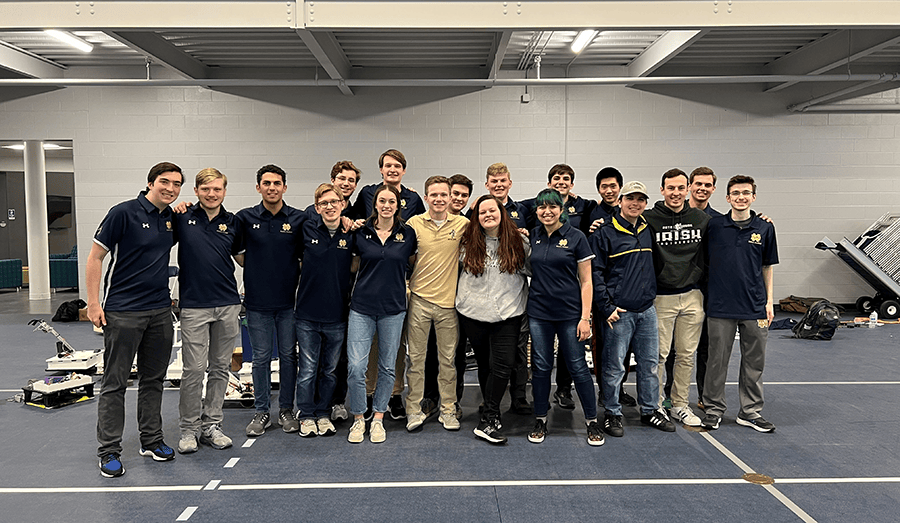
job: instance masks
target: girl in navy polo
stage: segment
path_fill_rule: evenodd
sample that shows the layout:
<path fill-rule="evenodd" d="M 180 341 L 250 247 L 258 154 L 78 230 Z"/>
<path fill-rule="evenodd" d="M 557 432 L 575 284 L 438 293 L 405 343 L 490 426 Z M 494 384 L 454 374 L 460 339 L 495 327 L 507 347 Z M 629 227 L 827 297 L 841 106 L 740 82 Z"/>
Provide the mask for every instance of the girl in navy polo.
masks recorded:
<path fill-rule="evenodd" d="M 363 227 L 356 232 L 354 265 L 358 266 L 357 279 L 352 292 L 348 324 L 348 388 L 351 412 L 355 418 L 348 437 L 350 443 L 362 443 L 365 432 L 364 414 L 367 408 L 365 384 L 365 376 L 373 335 L 378 334 L 379 358 L 377 383 L 373 400 L 374 417 L 370 427 L 370 439 L 373 444 L 385 441 L 383 419 L 394 384 L 395 364 L 407 307 L 406 286 L 407 267 L 414 263 L 417 242 L 414 230 L 404 224 L 400 214 L 400 195 L 396 188 L 382 184 L 375 192 L 372 212 Z"/>
<path fill-rule="evenodd" d="M 593 382 L 586 364 L 584 342 L 591 335 L 590 316 L 592 297 L 591 260 L 594 256 L 583 232 L 568 224 L 561 195 L 553 189 L 545 189 L 539 193 L 535 201 L 536 217 L 541 224 L 530 232 L 532 277 L 527 309 L 532 339 L 533 394 L 536 422 L 527 439 L 534 443 L 541 443 L 548 433 L 546 420 L 549 403 L 551 374 L 554 358 L 554 336 L 559 340 L 558 349 L 563 356 L 571 375 L 584 412 L 589 444 L 597 447 L 604 443 L 604 437 L 597 419 Z"/>

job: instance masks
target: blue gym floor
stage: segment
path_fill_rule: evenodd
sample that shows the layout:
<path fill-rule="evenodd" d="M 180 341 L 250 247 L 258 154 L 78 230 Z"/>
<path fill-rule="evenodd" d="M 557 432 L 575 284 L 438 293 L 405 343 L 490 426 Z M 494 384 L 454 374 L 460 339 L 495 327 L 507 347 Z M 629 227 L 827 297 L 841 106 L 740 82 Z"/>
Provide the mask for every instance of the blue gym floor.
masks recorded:
<path fill-rule="evenodd" d="M 128 473 L 117 480 L 102 478 L 96 465 L 96 399 L 51 411 L 5 400 L 0 411 L 5 452 L 0 455 L 0 521 L 181 521 L 200 522 L 284 520 L 347 521 L 637 521 L 894 522 L 900 502 L 900 458 L 898 454 L 900 371 L 900 325 L 839 330 L 831 342 L 793 340 L 787 331 L 770 331 L 765 376 L 765 417 L 777 425 L 775 434 L 762 434 L 734 424 L 737 402 L 737 349 L 732 359 L 728 392 L 729 409 L 719 430 L 709 432 L 679 429 L 671 434 L 640 425 L 637 409 L 626 409 L 625 438 L 607 438 L 604 447 L 587 446 L 580 405 L 574 412 L 551 408 L 548 438 L 539 446 L 526 440 L 532 417 L 503 414 L 503 432 L 511 439 L 506 446 L 494 447 L 473 436 L 480 399 L 473 371 L 467 372 L 461 431 L 448 433 L 433 418 L 417 433 L 406 433 L 404 422 L 388 420 L 386 443 L 351 445 L 346 440 L 349 422 L 337 422 L 338 436 L 304 439 L 273 426 L 264 436 L 249 441 L 243 434 L 253 409 L 227 408 L 223 429 L 235 440 L 232 448 L 220 451 L 202 446 L 197 454 L 179 455 L 174 462 L 158 463 L 138 455 L 134 390 L 129 389 L 123 459 Z M 54 354 L 55 338 L 26 325 L 31 318 L 49 319 L 60 302 L 78 298 L 75 292 L 56 293 L 50 303 L 29 303 L 26 292 L 0 291 L 0 394 L 9 399 L 31 379 L 46 376 L 44 360 Z M 103 340 L 85 323 L 54 323 L 54 327 L 77 349 L 100 348 Z M 163 410 L 167 444 L 177 445 L 178 388 L 165 389 Z M 748 472 L 773 477 L 772 485 L 758 485 L 741 478 Z M 634 395 L 633 378 L 625 387 Z"/>

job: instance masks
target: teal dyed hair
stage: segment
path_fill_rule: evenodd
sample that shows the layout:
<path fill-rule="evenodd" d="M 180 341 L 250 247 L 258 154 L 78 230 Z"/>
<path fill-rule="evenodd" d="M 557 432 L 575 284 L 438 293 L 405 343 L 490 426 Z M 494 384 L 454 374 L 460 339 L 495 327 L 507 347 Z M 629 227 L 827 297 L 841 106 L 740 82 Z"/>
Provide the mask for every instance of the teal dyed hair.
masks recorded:
<path fill-rule="evenodd" d="M 559 207 L 561 209 L 560 222 L 564 223 L 568 221 L 568 215 L 565 208 L 562 197 L 559 192 L 551 188 L 547 188 L 538 193 L 537 197 L 535 199 L 535 212 L 539 206 L 547 205 Z"/>

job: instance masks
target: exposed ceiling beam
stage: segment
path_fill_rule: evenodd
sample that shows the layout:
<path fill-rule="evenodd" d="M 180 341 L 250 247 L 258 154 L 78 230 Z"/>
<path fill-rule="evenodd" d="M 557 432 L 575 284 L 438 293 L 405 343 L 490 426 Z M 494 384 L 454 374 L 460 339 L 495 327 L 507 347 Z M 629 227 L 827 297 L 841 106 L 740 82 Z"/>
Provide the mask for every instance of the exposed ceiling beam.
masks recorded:
<path fill-rule="evenodd" d="M 314 32 L 298 29 L 297 33 L 331 79 L 342 81 L 350 78 L 351 65 L 344 52 L 333 33 L 329 32 Z M 342 93 L 349 96 L 353 95 L 352 91 L 344 82 L 340 82 L 339 87 Z"/>
<path fill-rule="evenodd" d="M 668 31 L 647 48 L 629 64 L 627 74 L 636 77 L 647 76 L 670 60 L 683 50 L 706 34 L 710 30 L 678 30 L 676 31 Z"/>
<path fill-rule="evenodd" d="M 767 69 L 767 74 L 804 74 L 817 75 L 827 72 L 863 57 L 900 42 L 900 30 L 868 30 L 864 31 L 840 30 L 825 36 L 773 62 Z M 795 84 L 797 82 L 786 82 L 770 87 L 766 92 L 775 92 Z"/>
<path fill-rule="evenodd" d="M 210 76 L 208 67 L 179 49 L 156 33 L 148 32 L 114 31 L 116 32 L 108 32 L 109 36 L 149 58 L 161 65 L 187 78 L 198 79 L 204 79 Z"/>
<path fill-rule="evenodd" d="M 487 63 L 488 74 L 488 78 L 496 78 L 509 44 L 512 34 L 512 30 L 508 30 L 496 33 L 492 50 Z"/>
<path fill-rule="evenodd" d="M 1 41 L 0 42 L 0 67 L 21 75 L 33 78 L 62 78 L 65 67 L 60 64 L 56 64 L 49 60 L 41 58 L 29 52 Z"/>

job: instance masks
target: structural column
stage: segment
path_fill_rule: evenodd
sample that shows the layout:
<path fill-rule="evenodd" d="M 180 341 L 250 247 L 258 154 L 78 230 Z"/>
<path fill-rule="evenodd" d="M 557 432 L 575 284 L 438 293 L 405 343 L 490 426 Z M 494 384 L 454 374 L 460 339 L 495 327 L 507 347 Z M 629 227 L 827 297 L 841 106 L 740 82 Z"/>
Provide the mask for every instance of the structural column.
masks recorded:
<path fill-rule="evenodd" d="M 36 140 L 25 140 L 24 157 L 25 199 L 27 228 L 27 243 L 29 274 L 29 300 L 50 300 L 50 290 L 49 258 L 45 159 L 42 141 Z"/>

